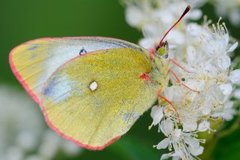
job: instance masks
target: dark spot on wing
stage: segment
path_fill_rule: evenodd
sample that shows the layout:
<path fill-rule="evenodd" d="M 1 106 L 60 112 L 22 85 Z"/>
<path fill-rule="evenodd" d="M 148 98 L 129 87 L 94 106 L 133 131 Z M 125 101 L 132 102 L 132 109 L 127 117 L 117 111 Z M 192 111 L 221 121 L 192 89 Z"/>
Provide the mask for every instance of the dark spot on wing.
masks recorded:
<path fill-rule="evenodd" d="M 47 96 L 50 96 L 52 92 L 52 91 L 54 88 L 56 84 L 56 83 L 55 79 L 52 79 L 48 85 L 49 86 L 45 86 L 47 87 L 43 90 L 43 94 Z"/>
<path fill-rule="evenodd" d="M 87 53 L 87 51 L 84 47 L 79 51 L 79 55 L 82 55 Z"/>
<path fill-rule="evenodd" d="M 31 59 L 33 59 L 37 57 L 37 55 L 38 54 L 34 53 L 31 55 Z"/>
<path fill-rule="evenodd" d="M 33 44 L 29 46 L 28 50 L 32 51 L 33 50 L 37 49 L 38 47 L 38 45 L 37 44 Z"/>

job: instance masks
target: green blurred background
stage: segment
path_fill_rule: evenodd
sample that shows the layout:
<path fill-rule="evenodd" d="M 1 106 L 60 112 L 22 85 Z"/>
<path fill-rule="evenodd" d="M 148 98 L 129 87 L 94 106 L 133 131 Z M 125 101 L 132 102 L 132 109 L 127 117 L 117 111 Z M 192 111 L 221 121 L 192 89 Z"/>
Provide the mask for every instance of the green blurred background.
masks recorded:
<path fill-rule="evenodd" d="M 0 0 L 0 81 L 0 85 L 12 86 L 23 92 L 23 90 L 12 74 L 9 67 L 8 60 L 8 54 L 12 48 L 26 41 L 42 37 L 86 36 L 104 36 L 118 38 L 136 43 L 142 37 L 141 33 L 130 27 L 126 24 L 124 14 L 124 8 L 120 4 L 118 0 L 106 0 L 102 1 L 98 0 L 70 0 L 66 1 L 62 0 L 43 0 L 39 1 L 29 0 Z M 157 144 L 161 140 L 163 136 L 157 132 L 157 127 L 152 128 L 149 132 L 148 127 L 152 122 L 149 111 L 142 116 L 130 131 L 118 141 L 112 145 L 108 147 L 103 151 L 89 151 L 85 150 L 81 152 L 76 156 L 67 156 L 60 152 L 57 155 L 54 159 L 65 160 L 69 159 L 73 160 L 77 159 L 82 160 L 108 159 L 121 160 L 145 160 L 149 159 L 154 160 L 160 159 L 161 151 L 154 149 L 153 145 Z M 217 142 L 216 147 L 213 152 L 213 159 L 222 160 L 235 160 L 240 159 L 240 131 L 238 128 L 236 131 Z M 218 19 L 212 12 L 212 5 L 206 5 L 203 9 L 208 16 L 214 20 Z M 231 33 L 237 36 L 236 38 L 240 39 L 239 28 L 227 25 Z M 41 112 L 39 108 L 37 112 Z"/>

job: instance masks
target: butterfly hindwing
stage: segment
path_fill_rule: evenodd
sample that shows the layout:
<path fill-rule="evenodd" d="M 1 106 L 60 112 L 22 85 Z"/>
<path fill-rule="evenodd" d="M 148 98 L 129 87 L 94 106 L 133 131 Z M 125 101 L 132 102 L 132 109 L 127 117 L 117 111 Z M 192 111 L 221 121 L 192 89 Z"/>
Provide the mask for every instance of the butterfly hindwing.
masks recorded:
<path fill-rule="evenodd" d="M 126 48 L 116 48 L 114 49 L 100 50 L 87 55 L 78 57 L 71 60 L 60 67 L 52 75 L 45 84 L 42 91 L 41 101 L 44 112 L 51 127 L 68 139 L 72 140 L 89 149 L 102 149 L 119 137 L 128 131 L 135 121 L 148 109 L 149 109 L 156 100 L 156 87 L 151 83 L 140 78 L 141 73 L 149 73 L 152 68 L 149 60 L 146 55 L 136 49 Z"/>

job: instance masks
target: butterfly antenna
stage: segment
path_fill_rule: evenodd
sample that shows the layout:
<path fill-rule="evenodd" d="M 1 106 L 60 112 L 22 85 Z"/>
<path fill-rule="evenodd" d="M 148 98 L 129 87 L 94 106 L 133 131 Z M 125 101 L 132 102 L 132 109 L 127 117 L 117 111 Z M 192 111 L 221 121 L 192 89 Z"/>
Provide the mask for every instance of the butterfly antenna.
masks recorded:
<path fill-rule="evenodd" d="M 163 46 L 165 45 L 165 44 L 164 40 L 169 33 L 182 19 L 190 10 L 191 9 L 190 5 L 188 5 L 183 13 L 177 21 L 172 25 L 170 29 L 168 29 L 168 30 L 164 35 L 160 41 L 160 42 L 156 48 L 156 50 L 157 50 Z"/>

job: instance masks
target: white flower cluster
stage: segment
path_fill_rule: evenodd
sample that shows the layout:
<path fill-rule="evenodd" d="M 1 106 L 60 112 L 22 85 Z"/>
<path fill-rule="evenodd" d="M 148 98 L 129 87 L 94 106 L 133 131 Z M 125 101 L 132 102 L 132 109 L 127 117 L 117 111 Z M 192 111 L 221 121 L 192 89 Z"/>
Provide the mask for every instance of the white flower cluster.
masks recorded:
<path fill-rule="evenodd" d="M 126 20 L 130 26 L 135 27 L 142 30 L 144 38 L 139 41 L 140 45 L 146 48 L 150 48 L 159 43 L 159 37 L 162 37 L 166 31 L 179 17 L 182 13 L 186 7 L 187 3 L 185 1 L 169 0 L 123 0 L 127 4 L 126 13 Z M 173 29 L 168 36 L 168 40 L 169 44 L 176 44 L 180 45 L 184 43 L 184 35 L 182 32 L 182 28 L 184 31 L 185 23 L 181 23 L 179 29 Z M 185 19 L 199 19 L 202 15 L 201 10 L 195 8 L 187 15 Z M 196 1 L 193 3 L 194 7 L 203 5 L 205 1 Z"/>
<path fill-rule="evenodd" d="M 211 122 L 220 119 L 231 120 L 237 111 L 233 108 L 233 103 L 230 99 L 232 96 L 236 84 L 240 84 L 240 69 L 232 71 L 230 55 L 236 48 L 238 44 L 231 42 L 227 29 L 224 23 L 219 22 L 215 25 L 211 25 L 207 21 L 201 25 L 194 23 L 188 23 L 186 18 L 200 18 L 202 14 L 200 10 L 193 8 L 189 15 L 177 26 L 173 29 L 166 39 L 169 45 L 168 56 L 169 61 L 173 62 L 170 69 L 171 79 L 172 84 L 165 89 L 163 95 L 173 104 L 167 103 L 162 103 L 152 108 L 151 113 L 153 120 L 152 126 L 159 125 L 159 130 L 167 137 L 156 146 L 157 149 L 169 149 L 170 153 L 162 155 L 161 159 L 167 159 L 172 156 L 175 159 L 187 159 L 185 160 L 197 159 L 199 155 L 203 153 L 204 148 L 200 145 L 206 141 L 198 138 L 198 133 L 203 132 L 215 132 L 214 128 L 211 128 Z M 146 1 L 148 0 L 134 1 L 126 0 L 126 18 L 128 23 L 132 26 L 142 30 L 144 37 L 139 44 L 148 49 L 152 48 L 158 44 L 160 39 L 166 31 L 179 17 L 187 6 L 186 2 L 178 0 L 156 0 Z M 195 8 L 201 4 L 195 3 Z M 176 108 L 173 111 L 172 107 Z"/>
<path fill-rule="evenodd" d="M 0 85 L 0 111 L 1 109 L 0 116 L 0 159 L 3 160 L 53 160 L 57 152 L 61 151 L 65 153 L 70 156 L 74 156 L 80 152 L 79 147 L 71 142 L 64 140 L 57 135 L 53 132 L 46 128 L 42 119 L 42 118 L 37 109 L 37 107 L 31 99 L 27 96 L 8 86 Z"/>
<path fill-rule="evenodd" d="M 224 0 L 213 0 L 214 4 L 212 5 L 215 7 L 218 14 L 219 15 L 224 17 L 228 17 L 230 21 L 233 25 L 240 25 L 240 1 L 238 0 L 228 0 L 226 4 L 226 1 Z"/>

